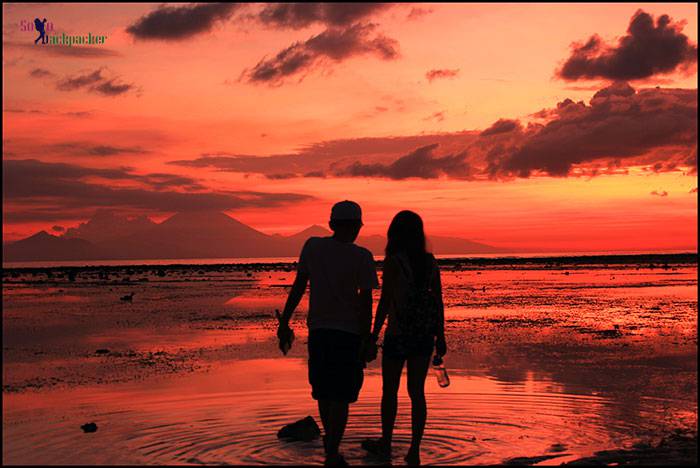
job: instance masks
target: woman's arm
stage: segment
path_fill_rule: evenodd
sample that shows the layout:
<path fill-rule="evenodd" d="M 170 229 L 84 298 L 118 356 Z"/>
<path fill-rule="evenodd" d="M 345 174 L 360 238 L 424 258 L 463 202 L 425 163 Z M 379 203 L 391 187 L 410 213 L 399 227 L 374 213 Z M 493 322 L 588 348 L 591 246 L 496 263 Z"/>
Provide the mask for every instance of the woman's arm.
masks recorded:
<path fill-rule="evenodd" d="M 440 272 L 437 262 L 433 256 L 433 267 L 434 271 L 432 281 L 431 288 L 438 305 L 438 327 L 436 335 L 436 350 L 437 354 L 442 355 L 446 354 L 447 350 L 446 347 L 445 334 L 444 305 L 442 297 L 442 290 Z"/>
<path fill-rule="evenodd" d="M 382 284 L 382 288 L 371 336 L 375 342 L 378 338 L 387 316 L 391 301 L 391 289 L 393 285 L 394 266 L 393 262 L 390 258 L 386 258 L 383 265 Z"/>

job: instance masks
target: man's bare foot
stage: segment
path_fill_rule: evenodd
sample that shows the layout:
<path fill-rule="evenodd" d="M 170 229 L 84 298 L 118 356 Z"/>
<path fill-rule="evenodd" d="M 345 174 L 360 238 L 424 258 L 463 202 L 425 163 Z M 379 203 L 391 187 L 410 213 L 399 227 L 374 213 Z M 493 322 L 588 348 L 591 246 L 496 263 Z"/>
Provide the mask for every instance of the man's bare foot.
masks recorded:
<path fill-rule="evenodd" d="M 411 466 L 418 466 L 422 463 L 420 463 L 420 458 L 419 449 L 417 450 L 410 448 L 404 459 L 410 467 Z"/>
<path fill-rule="evenodd" d="M 341 453 L 337 453 L 334 455 L 327 455 L 325 460 L 324 462 L 324 466 L 349 466 L 347 462 L 344 458 Z"/>

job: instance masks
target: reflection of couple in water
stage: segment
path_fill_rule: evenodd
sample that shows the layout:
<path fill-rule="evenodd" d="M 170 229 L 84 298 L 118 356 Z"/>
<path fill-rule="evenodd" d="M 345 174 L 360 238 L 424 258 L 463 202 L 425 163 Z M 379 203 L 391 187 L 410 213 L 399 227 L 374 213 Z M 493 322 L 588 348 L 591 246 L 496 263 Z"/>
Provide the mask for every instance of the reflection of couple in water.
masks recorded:
<path fill-rule="evenodd" d="M 308 372 L 313 398 L 317 400 L 324 431 L 325 465 L 348 465 L 338 450 L 347 423 L 349 404 L 357 400 L 363 381 L 363 370 L 368 362 L 377 358 L 377 343 L 384 321 L 389 318 L 382 346 L 382 372 L 383 390 L 381 406 L 382 436 L 377 439 L 366 439 L 361 446 L 384 461 L 391 461 L 392 435 L 397 412 L 397 396 L 403 365 L 407 367 L 407 386 L 411 401 L 412 441 L 405 459 L 411 465 L 420 464 L 420 447 L 427 416 L 424 385 L 433 349 L 440 358 L 446 353 L 440 276 L 435 258 L 426 251 L 422 219 L 412 211 L 401 211 L 395 216 L 389 228 L 382 278 L 382 291 L 372 328 L 372 291 L 378 284 L 372 253 L 354 243 L 362 226 L 360 205 L 350 201 L 342 201 L 333 206 L 330 221 L 332 237 L 313 237 L 307 240 L 299 258 L 297 274 L 281 317 L 277 334 L 283 351 L 288 351 L 293 336 L 289 320 L 310 282 L 310 294 L 308 318 Z"/>

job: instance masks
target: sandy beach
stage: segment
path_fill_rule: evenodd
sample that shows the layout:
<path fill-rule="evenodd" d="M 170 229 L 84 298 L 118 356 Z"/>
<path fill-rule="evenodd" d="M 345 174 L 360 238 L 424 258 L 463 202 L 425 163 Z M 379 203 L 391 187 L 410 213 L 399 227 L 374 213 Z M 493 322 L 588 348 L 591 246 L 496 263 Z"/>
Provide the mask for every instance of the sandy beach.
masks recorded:
<path fill-rule="evenodd" d="M 287 464 L 323 462 L 321 441 L 284 443 L 275 438 L 280 426 L 309 415 L 319 419 L 306 376 L 306 298 L 291 323 L 298 337 L 289 355 L 283 358 L 276 347 L 274 309 L 281 308 L 294 275 L 291 264 L 195 265 L 12 269 L 3 269 L 3 463 L 12 464 L 170 464 Z M 449 352 L 445 359 L 452 384 L 443 390 L 430 375 L 426 384 L 429 411 L 423 450 L 424 464 L 563 464 L 611 450 L 618 454 L 658 447 L 674 436 L 697 448 L 697 264 L 693 254 L 637 257 L 509 260 L 441 260 Z M 350 463 L 377 463 L 362 452 L 359 441 L 379 434 L 380 369 L 376 361 L 369 365 L 359 402 L 352 406 L 348 429 L 341 449 Z M 403 384 L 400 392 L 394 464 L 401 464 L 410 436 L 409 401 Z M 93 421 L 98 431 L 85 434 L 79 426 Z"/>

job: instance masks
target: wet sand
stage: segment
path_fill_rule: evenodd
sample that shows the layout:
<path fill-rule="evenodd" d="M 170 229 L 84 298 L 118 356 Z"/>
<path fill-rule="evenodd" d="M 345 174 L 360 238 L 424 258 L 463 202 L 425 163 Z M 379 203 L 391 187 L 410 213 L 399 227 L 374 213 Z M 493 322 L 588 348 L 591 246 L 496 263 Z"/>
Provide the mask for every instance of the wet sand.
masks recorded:
<path fill-rule="evenodd" d="M 289 356 L 281 358 L 274 343 L 274 308 L 281 308 L 293 276 L 292 265 L 125 267 L 3 271 L 3 464 L 166 463 L 209 464 L 321 463 L 321 442 L 282 443 L 274 435 L 282 425 L 310 414 L 319 420 L 306 379 L 305 299 L 292 323 L 298 338 Z M 453 384 L 442 390 L 430 375 L 427 384 L 429 413 L 423 450 L 423 462 L 453 464 L 535 463 L 549 465 L 572 462 L 604 451 L 652 453 L 676 434 L 697 445 L 697 264 L 686 255 L 660 258 L 593 261 L 589 259 L 510 261 L 442 261 L 449 353 L 445 360 Z M 379 363 L 372 362 L 358 403 L 352 406 L 349 426 L 342 448 L 351 463 L 375 463 L 358 448 L 361 438 L 378 435 L 380 386 Z M 410 436 L 410 400 L 401 386 L 394 464 L 401 464 Z M 96 433 L 82 433 L 81 424 L 96 422 Z M 119 299 L 133 292 L 132 302 Z"/>

